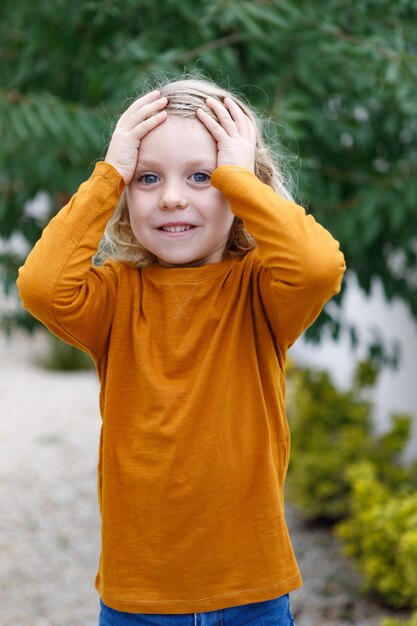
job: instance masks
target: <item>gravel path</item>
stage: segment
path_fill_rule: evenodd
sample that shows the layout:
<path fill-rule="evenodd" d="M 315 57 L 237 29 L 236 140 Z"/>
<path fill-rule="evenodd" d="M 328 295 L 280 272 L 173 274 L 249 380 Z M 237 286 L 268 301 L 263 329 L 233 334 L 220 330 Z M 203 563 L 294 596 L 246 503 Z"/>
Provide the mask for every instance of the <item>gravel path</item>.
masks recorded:
<path fill-rule="evenodd" d="M 17 334 L 11 342 L 0 336 L 0 572 L 0 626 L 97 626 L 98 598 L 94 586 L 99 550 L 99 520 L 96 496 L 96 467 L 99 429 L 98 386 L 95 372 L 71 373 L 57 373 L 43 370 L 36 365 L 36 359 L 46 348 L 45 335 L 41 332 L 32 339 Z M 294 546 L 305 583 L 303 588 L 292 595 L 292 605 L 298 626 L 379 626 L 382 617 L 390 613 L 374 602 L 359 597 L 357 578 L 340 554 L 339 544 L 325 530 L 305 528 L 296 512 L 287 505 L 287 516 Z"/>

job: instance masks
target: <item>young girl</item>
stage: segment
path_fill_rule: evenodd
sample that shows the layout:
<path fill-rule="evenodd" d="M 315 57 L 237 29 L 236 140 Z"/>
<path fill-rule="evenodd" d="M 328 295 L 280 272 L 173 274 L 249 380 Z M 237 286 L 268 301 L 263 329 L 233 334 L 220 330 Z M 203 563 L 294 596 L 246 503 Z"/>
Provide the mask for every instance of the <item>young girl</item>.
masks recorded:
<path fill-rule="evenodd" d="M 208 81 L 186 79 L 165 84 L 135 101 L 118 120 L 104 160 L 45 230 L 19 273 L 18 286 L 25 307 L 59 337 L 91 354 L 101 382 L 100 404 L 102 419 L 98 473 L 99 498 L 102 521 L 102 549 L 96 586 L 101 598 L 100 626 L 143 624 L 227 626 L 276 624 L 293 625 L 287 594 L 302 584 L 284 518 L 283 485 L 289 458 L 289 430 L 285 415 L 285 361 L 288 348 L 319 314 L 325 302 L 338 292 L 345 266 L 337 241 L 302 208 L 292 202 L 260 133 L 255 115 L 242 100 Z M 108 222 L 99 255 L 109 257 L 101 267 L 91 263 Z"/>

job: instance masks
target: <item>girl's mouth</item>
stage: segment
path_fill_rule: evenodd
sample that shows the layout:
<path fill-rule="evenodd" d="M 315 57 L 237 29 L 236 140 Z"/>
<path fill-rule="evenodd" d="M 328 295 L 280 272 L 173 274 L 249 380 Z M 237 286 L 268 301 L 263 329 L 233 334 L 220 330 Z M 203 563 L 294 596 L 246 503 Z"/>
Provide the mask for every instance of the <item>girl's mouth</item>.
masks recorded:
<path fill-rule="evenodd" d="M 165 232 L 176 233 L 181 232 L 185 232 L 195 227 L 191 225 L 165 225 L 160 227 L 160 230 L 162 230 Z"/>

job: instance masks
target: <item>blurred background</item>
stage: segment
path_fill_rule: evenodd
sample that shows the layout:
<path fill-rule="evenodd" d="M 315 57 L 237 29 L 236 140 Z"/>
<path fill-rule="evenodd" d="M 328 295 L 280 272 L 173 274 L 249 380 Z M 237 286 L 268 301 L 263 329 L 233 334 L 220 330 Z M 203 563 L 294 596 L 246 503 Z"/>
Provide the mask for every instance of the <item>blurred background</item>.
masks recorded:
<path fill-rule="evenodd" d="M 35 6 L 21 0 L 2 0 L 0 28 L 0 456 L 1 538 L 0 604 L 9 624 L 48 624 L 95 624 L 97 608 L 92 583 L 98 556 L 98 521 L 95 500 L 95 469 L 99 423 L 96 378 L 85 356 L 52 338 L 19 305 L 15 287 L 17 271 L 48 221 L 64 204 L 103 156 L 114 122 L 126 106 L 156 75 L 171 78 L 194 70 L 242 93 L 265 118 L 265 131 L 281 157 L 296 199 L 339 239 L 349 267 L 342 291 L 326 308 L 318 320 L 290 352 L 288 410 L 293 436 L 293 454 L 288 479 L 288 514 L 301 567 L 305 572 L 305 588 L 293 599 L 299 626 L 326 624 L 396 625 L 401 617 L 415 626 L 417 598 L 417 252 L 417 9 L 416 0 L 306 0 L 218 0 L 153 2 L 149 0 L 39 0 Z"/>

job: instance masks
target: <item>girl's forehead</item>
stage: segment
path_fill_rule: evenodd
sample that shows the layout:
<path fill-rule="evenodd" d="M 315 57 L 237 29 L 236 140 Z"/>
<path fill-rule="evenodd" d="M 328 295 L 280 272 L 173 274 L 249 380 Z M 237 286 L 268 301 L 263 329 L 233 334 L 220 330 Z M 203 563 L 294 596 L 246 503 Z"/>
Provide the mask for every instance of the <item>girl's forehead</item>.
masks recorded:
<path fill-rule="evenodd" d="M 139 152 L 139 159 L 146 158 L 151 154 L 154 155 L 155 153 L 162 154 L 175 150 L 176 154 L 194 152 L 205 153 L 212 155 L 217 153 L 216 142 L 210 133 L 197 118 L 186 118 L 173 115 L 168 115 L 165 121 L 151 131 L 141 140 Z"/>
<path fill-rule="evenodd" d="M 154 130 L 164 131 L 168 133 L 176 134 L 181 134 L 186 133 L 187 135 L 198 134 L 206 134 L 211 136 L 205 127 L 195 114 L 193 117 L 183 117 L 178 115 L 174 115 L 168 112 L 167 119 Z"/>

